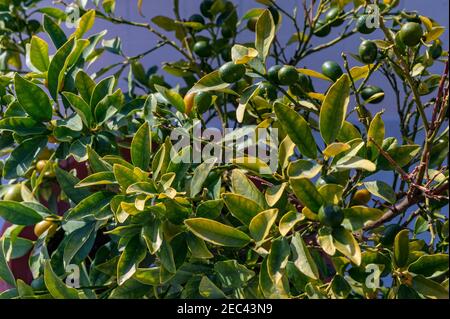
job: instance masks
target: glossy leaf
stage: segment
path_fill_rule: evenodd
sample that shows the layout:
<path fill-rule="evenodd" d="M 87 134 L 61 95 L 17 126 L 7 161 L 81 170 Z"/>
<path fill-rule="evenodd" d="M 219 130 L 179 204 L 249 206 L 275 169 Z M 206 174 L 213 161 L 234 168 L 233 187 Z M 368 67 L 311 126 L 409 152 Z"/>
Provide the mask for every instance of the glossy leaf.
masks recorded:
<path fill-rule="evenodd" d="M 305 119 L 291 108 L 281 103 L 276 103 L 274 107 L 276 115 L 282 126 L 293 142 L 299 147 L 300 153 L 312 159 L 316 158 L 317 152 L 317 147 L 309 126 Z"/>
<path fill-rule="evenodd" d="M 215 221 L 203 218 L 191 218 L 184 221 L 189 230 L 199 237 L 214 244 L 222 246 L 235 247 L 243 247 L 247 245 L 251 240 L 246 234 L 241 231 L 229 226 L 220 223 Z"/>
<path fill-rule="evenodd" d="M 300 233 L 296 233 L 292 238 L 291 243 L 292 259 L 296 267 L 304 274 L 311 278 L 315 279 L 319 279 L 319 272 L 316 264 L 310 253 L 308 248 L 299 234 Z"/>
<path fill-rule="evenodd" d="M 253 201 L 240 195 L 232 193 L 226 193 L 222 195 L 224 202 L 231 214 L 241 221 L 244 225 L 249 225 L 251 221 L 257 214 L 263 210 L 263 208 Z"/>
<path fill-rule="evenodd" d="M 407 229 L 403 229 L 405 230 L 402 230 L 396 235 L 394 243 L 394 256 L 396 264 L 399 267 L 403 267 L 407 265 L 409 254 L 409 230 Z"/>
<path fill-rule="evenodd" d="M 359 245 L 353 236 L 351 232 L 342 227 L 337 227 L 339 228 L 334 228 L 332 233 L 333 241 L 335 248 L 354 263 L 358 266 L 361 264 L 361 251 Z"/>
<path fill-rule="evenodd" d="M 131 156 L 133 164 L 134 165 L 144 170 L 148 169 L 150 163 L 151 149 L 151 139 L 150 130 L 148 122 L 144 122 L 138 130 L 133 138 L 131 145 Z"/>
<path fill-rule="evenodd" d="M 305 206 L 309 208 L 313 212 L 317 213 L 319 209 L 323 204 L 323 198 L 317 190 L 313 183 L 307 178 L 302 177 L 300 178 L 290 178 L 289 182 L 296 196 L 301 202 Z"/>
<path fill-rule="evenodd" d="M 56 299 L 80 299 L 78 292 L 75 288 L 68 287 L 55 273 L 51 265 L 50 260 L 46 260 L 44 268 L 44 276 L 45 284 L 52 297 Z"/>
<path fill-rule="evenodd" d="M 258 213 L 251 221 L 249 225 L 249 230 L 251 235 L 256 242 L 263 241 L 268 234 L 276 219 L 278 211 L 278 209 L 271 209 Z"/>
<path fill-rule="evenodd" d="M 322 104 L 320 111 L 320 120 L 319 118 L 320 132 L 322 137 L 327 144 L 333 143 L 341 130 L 347 111 L 347 107 L 349 103 L 350 87 L 350 81 L 348 75 L 344 74 L 331 86 Z"/>
<path fill-rule="evenodd" d="M 48 97 L 44 90 L 35 84 L 25 79 L 16 73 L 14 80 L 14 85 L 17 98 L 20 104 L 25 110 L 29 115 L 37 121 L 50 121 L 52 117 L 52 106 Z"/>
<path fill-rule="evenodd" d="M 369 192 L 378 197 L 392 204 L 396 203 L 396 197 L 395 192 L 391 186 L 386 183 L 382 181 L 372 181 L 368 182 L 364 182 L 364 185 Z"/>

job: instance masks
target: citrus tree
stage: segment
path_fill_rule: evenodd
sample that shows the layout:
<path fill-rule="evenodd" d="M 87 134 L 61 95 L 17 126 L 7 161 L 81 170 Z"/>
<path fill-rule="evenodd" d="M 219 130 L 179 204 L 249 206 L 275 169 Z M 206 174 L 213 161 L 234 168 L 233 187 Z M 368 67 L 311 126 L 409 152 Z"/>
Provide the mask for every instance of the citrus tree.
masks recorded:
<path fill-rule="evenodd" d="M 10 225 L 0 239 L 0 279 L 10 287 L 0 294 L 2 298 L 394 298 L 448 298 L 448 95 L 448 56 L 441 38 L 444 28 L 431 18 L 399 7 L 397 1 L 330 0 L 302 1 L 298 8 L 284 8 L 282 1 L 260 0 L 241 17 L 232 1 L 203 0 L 196 15 L 182 17 L 177 0 L 173 1 L 174 17 L 156 16 L 147 23 L 126 20 L 115 14 L 115 0 L 78 1 L 74 7 L 80 14 L 70 35 L 61 26 L 69 18 L 68 3 L 58 1 L 61 7 L 43 7 L 38 0 L 0 0 L 0 97 L 0 145 L 1 163 L 0 216 Z M 86 36 L 98 19 L 123 27 L 143 29 L 157 37 L 159 41 L 143 53 L 128 57 L 120 39 L 104 40 L 105 32 Z M 324 61 L 321 70 L 303 67 L 305 59 L 350 37 L 361 38 L 359 48 L 330 54 L 335 60 Z M 173 49 L 177 57 L 159 67 L 145 66 L 141 60 L 164 46 Z M 383 108 L 396 109 L 399 134 L 395 138 L 384 122 Z M 116 55 L 121 61 L 89 73 L 105 53 Z M 285 44 L 280 41 L 281 26 L 290 25 L 295 31 Z M 196 132 L 213 128 L 222 136 L 214 141 Z M 389 90 L 374 86 L 374 75 L 382 78 Z M 18 273 L 14 266 L 21 259 L 27 267 L 27 273 Z M 255 143 L 272 157 L 265 157 L 250 150 Z M 253 34 L 252 43 L 242 42 L 241 34 Z M 221 155 L 233 149 L 227 161 Z M 165 80 L 168 73 L 179 81 Z M 383 104 L 385 94 L 393 104 Z M 142 0 L 135 9 L 141 11 Z"/>

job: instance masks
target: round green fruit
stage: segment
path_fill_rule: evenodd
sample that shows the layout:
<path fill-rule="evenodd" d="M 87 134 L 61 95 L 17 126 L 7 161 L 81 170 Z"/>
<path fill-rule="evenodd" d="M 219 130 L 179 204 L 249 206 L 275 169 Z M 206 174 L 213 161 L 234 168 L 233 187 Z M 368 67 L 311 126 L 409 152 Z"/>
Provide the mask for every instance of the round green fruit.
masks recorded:
<path fill-rule="evenodd" d="M 367 86 L 361 90 L 361 94 L 362 98 L 366 101 L 370 99 L 373 95 L 380 93 L 384 93 L 384 91 L 380 88 L 376 86 Z M 378 97 L 368 103 L 375 104 L 379 103 L 384 100 L 384 95 L 379 97 Z"/>
<path fill-rule="evenodd" d="M 328 24 L 323 20 L 318 20 L 315 26 L 314 31 L 314 35 L 316 35 L 318 37 L 325 37 L 329 34 L 331 30 L 331 26 Z"/>
<path fill-rule="evenodd" d="M 212 95 L 208 92 L 200 92 L 196 94 L 194 100 L 194 104 L 197 109 L 197 111 L 201 114 L 207 111 L 210 106 L 211 106 L 212 102 Z"/>
<path fill-rule="evenodd" d="M 227 62 L 219 68 L 219 75 L 222 80 L 227 83 L 232 83 L 236 82 L 242 78 L 245 74 L 245 66 L 242 64 L 236 64 L 232 62 Z"/>
<path fill-rule="evenodd" d="M 3 200 L 8 201 L 14 201 L 19 202 L 23 201 L 23 199 L 21 193 L 21 184 L 14 184 L 9 187 L 5 195 L 4 194 Z"/>
<path fill-rule="evenodd" d="M 326 76 L 332 80 L 335 81 L 340 78 L 343 74 L 343 72 L 339 64 L 333 61 L 327 61 L 322 64 L 322 74 Z"/>
<path fill-rule="evenodd" d="M 423 35 L 423 31 L 421 26 L 419 23 L 415 22 L 408 22 L 402 26 L 399 32 L 399 35 L 402 42 L 408 46 L 411 47 L 415 46 L 420 43 L 420 41 Z"/>
<path fill-rule="evenodd" d="M 434 58 L 432 59 L 436 59 L 440 58 L 443 52 L 443 49 L 440 43 L 438 42 L 434 42 L 431 47 L 429 47 L 427 51 L 428 51 L 430 57 Z"/>
<path fill-rule="evenodd" d="M 378 53 L 378 49 L 376 45 L 373 41 L 367 40 L 365 40 L 360 44 L 359 49 L 359 55 L 361 59 L 364 63 L 369 64 L 373 63 L 376 59 Z"/>
<path fill-rule="evenodd" d="M 375 31 L 375 28 L 373 27 L 369 27 L 368 24 L 370 23 L 369 19 L 372 18 L 367 15 L 361 15 L 357 20 L 356 25 L 357 31 L 363 34 L 369 34 Z"/>
<path fill-rule="evenodd" d="M 337 7 L 331 7 L 327 12 L 325 16 L 326 21 L 332 26 L 334 27 L 342 25 L 342 23 L 345 21 L 339 16 L 342 16 L 342 12 L 343 13 L 341 9 Z"/>
<path fill-rule="evenodd" d="M 247 27 L 250 31 L 255 32 L 256 30 L 256 26 L 258 19 L 258 17 L 253 17 L 249 19 L 248 19 L 247 23 Z"/>
<path fill-rule="evenodd" d="M 394 242 L 396 235 L 403 229 L 400 225 L 396 224 L 390 224 L 385 227 L 383 235 L 380 240 L 380 243 L 384 246 L 391 246 Z"/>
<path fill-rule="evenodd" d="M 260 86 L 259 95 L 271 101 L 276 99 L 277 97 L 277 90 L 275 86 L 268 82 L 262 82 Z"/>
<path fill-rule="evenodd" d="M 278 74 L 279 83 L 283 85 L 289 85 L 293 84 L 297 82 L 299 77 L 298 72 L 294 66 L 286 65 L 282 67 L 279 69 Z"/>
<path fill-rule="evenodd" d="M 202 40 L 197 42 L 196 42 L 193 47 L 193 50 L 198 56 L 203 57 L 207 57 L 211 56 L 212 52 L 212 48 L 208 41 Z"/>
<path fill-rule="evenodd" d="M 193 14 L 189 19 L 188 21 L 191 22 L 196 22 L 201 24 L 205 24 L 205 20 L 204 19 L 201 15 L 197 14 Z"/>
<path fill-rule="evenodd" d="M 274 83 L 279 84 L 278 71 L 283 67 L 280 65 L 274 65 L 268 69 L 267 74 L 269 80 Z"/>
<path fill-rule="evenodd" d="M 329 205 L 325 206 L 322 206 L 319 210 L 318 214 L 318 218 L 321 224 L 332 227 L 336 227 L 340 226 L 344 218 L 344 214 L 342 210 L 339 206 L 333 205 Z"/>

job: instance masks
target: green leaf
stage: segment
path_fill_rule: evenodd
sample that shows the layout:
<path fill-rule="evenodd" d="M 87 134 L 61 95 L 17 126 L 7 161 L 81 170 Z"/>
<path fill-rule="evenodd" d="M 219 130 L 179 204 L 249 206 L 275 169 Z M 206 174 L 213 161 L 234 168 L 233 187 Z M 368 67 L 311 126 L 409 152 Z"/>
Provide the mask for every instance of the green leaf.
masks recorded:
<path fill-rule="evenodd" d="M 173 90 L 171 90 L 165 87 L 155 84 L 155 87 L 158 92 L 173 106 L 180 112 L 183 113 L 185 112 L 185 106 L 184 101 L 180 94 Z"/>
<path fill-rule="evenodd" d="M 58 98 L 58 94 L 64 79 L 64 75 L 69 61 L 68 58 L 74 46 L 74 39 L 72 38 L 58 49 L 51 61 L 49 66 L 48 73 L 48 89 L 55 102 Z"/>
<path fill-rule="evenodd" d="M 256 215 L 251 221 L 249 225 L 249 230 L 251 235 L 256 242 L 263 241 L 268 234 L 276 219 L 278 213 L 278 209 L 269 209 Z"/>
<path fill-rule="evenodd" d="M 91 29 L 94 24 L 96 13 L 95 15 L 95 10 L 91 9 L 91 10 L 87 11 L 79 20 L 77 24 L 77 28 L 73 34 L 72 36 L 78 39 L 80 39 L 87 31 Z"/>
<path fill-rule="evenodd" d="M 62 168 L 56 167 L 55 172 L 56 178 L 62 190 L 67 197 L 75 203 L 79 203 L 83 199 L 90 195 L 90 191 L 81 189 L 76 189 L 75 186 L 79 181 L 79 179 L 73 175 L 66 171 L 61 169 Z"/>
<path fill-rule="evenodd" d="M 196 216 L 198 217 L 202 217 L 210 219 L 214 219 L 218 217 L 220 214 L 222 210 L 224 203 L 222 199 L 218 199 L 220 200 L 211 200 L 205 201 L 201 203 L 197 206 L 196 212 Z"/>
<path fill-rule="evenodd" d="M 446 288 L 440 284 L 432 280 L 428 279 L 421 275 L 413 276 L 412 283 L 412 287 L 418 292 L 424 296 L 428 298 L 435 299 L 449 299 L 449 293 L 448 288 Z"/>
<path fill-rule="evenodd" d="M 357 156 L 346 156 L 337 161 L 337 164 L 333 167 L 339 171 L 344 171 L 352 169 L 364 170 L 370 172 L 372 172 L 376 170 L 376 165 L 372 162 L 368 160 L 361 158 Z"/>
<path fill-rule="evenodd" d="M 46 127 L 42 124 L 29 117 L 6 117 L 0 121 L 0 130 L 11 131 L 21 136 L 34 135 L 44 134 L 48 132 Z"/>
<path fill-rule="evenodd" d="M 2 200 L 0 203 L 0 217 L 8 221 L 13 224 L 18 225 L 23 225 L 27 226 L 29 225 L 33 225 L 39 222 L 43 219 L 41 215 L 33 209 L 22 204 L 18 202 Z"/>
<path fill-rule="evenodd" d="M 385 127 L 384 122 L 381 117 L 382 113 L 380 112 L 375 115 L 375 116 L 371 122 L 369 128 L 368 133 L 368 137 L 367 146 L 370 151 L 370 160 L 375 160 L 380 152 L 374 143 L 381 147 L 384 139 L 385 133 Z"/>
<path fill-rule="evenodd" d="M 199 193 L 201 192 L 202 188 L 203 185 L 212 169 L 217 161 L 217 158 L 211 158 L 206 160 L 198 166 L 196 168 L 194 171 L 192 179 L 190 185 L 190 197 L 194 197 Z"/>
<path fill-rule="evenodd" d="M 44 14 L 43 21 L 43 27 L 44 29 L 50 37 L 52 41 L 57 49 L 64 45 L 67 41 L 67 38 L 64 32 L 59 26 L 59 25 L 52 20 L 47 14 Z"/>
<path fill-rule="evenodd" d="M 190 233 L 186 233 L 186 241 L 189 249 L 191 253 L 194 258 L 205 259 L 213 258 L 214 256 L 208 249 L 204 241 L 198 237 Z"/>
<path fill-rule="evenodd" d="M 148 169 L 150 163 L 151 151 L 151 139 L 150 130 L 148 122 L 144 122 L 140 127 L 133 138 L 131 145 L 131 157 L 133 165 L 139 167 L 144 170 L 144 171 Z"/>
<path fill-rule="evenodd" d="M 115 177 L 115 178 L 119 184 L 123 189 L 126 189 L 131 185 L 140 181 L 139 177 L 133 172 L 133 170 L 122 165 L 118 164 L 114 164 L 113 166 L 113 170 Z"/>
<path fill-rule="evenodd" d="M 291 177 L 298 177 L 298 178 L 302 177 L 311 179 L 315 177 L 318 173 L 319 174 L 322 168 L 322 165 L 317 163 L 316 161 L 300 159 L 289 163 L 288 168 L 288 176 Z"/>
<path fill-rule="evenodd" d="M 287 264 L 290 253 L 290 249 L 288 241 L 285 237 L 280 237 L 272 241 L 271 249 L 267 258 L 267 270 L 270 277 L 273 281 L 275 283 L 279 282 L 282 279 L 284 270 Z"/>
<path fill-rule="evenodd" d="M 433 255 L 424 255 L 420 257 L 415 261 L 409 265 L 408 270 L 410 272 L 427 277 L 434 277 L 439 276 L 447 272 L 449 268 L 449 254 L 438 253 Z"/>
<path fill-rule="evenodd" d="M 0 280 L 1 280 L 13 287 L 16 285 L 14 276 L 12 272 L 9 267 L 8 261 L 6 259 L 6 251 L 5 238 L 0 238 Z"/>
<path fill-rule="evenodd" d="M 397 266 L 401 268 L 406 266 L 408 261 L 409 253 L 409 230 L 407 229 L 403 229 L 405 230 L 402 230 L 396 235 L 394 243 L 394 258 Z"/>
<path fill-rule="evenodd" d="M 69 287 L 56 275 L 52 268 L 50 260 L 46 260 L 44 267 L 44 278 L 45 284 L 48 290 L 52 296 L 56 299 L 80 299 L 78 292 L 76 289 Z"/>
<path fill-rule="evenodd" d="M 234 193 L 241 195 L 256 202 L 259 206 L 263 207 L 267 207 L 264 197 L 254 183 L 250 181 L 247 177 L 242 171 L 238 169 L 234 169 L 231 174 L 231 179 L 232 189 Z"/>
<path fill-rule="evenodd" d="M 114 93 L 108 95 L 98 102 L 94 110 L 94 116 L 99 126 L 109 119 L 120 110 L 124 103 L 124 96 L 121 89 L 117 89 Z"/>
<path fill-rule="evenodd" d="M 50 121 L 52 117 L 52 106 L 48 97 L 44 90 L 32 82 L 25 79 L 16 73 L 14 77 L 14 85 L 17 98 L 20 104 L 23 108 L 31 117 L 37 121 L 41 122 L 46 121 Z"/>
<path fill-rule="evenodd" d="M 206 298 L 211 299 L 225 299 L 226 295 L 206 276 L 203 276 L 200 282 L 199 287 L 199 291 L 200 295 Z"/>
<path fill-rule="evenodd" d="M 90 104 L 92 94 L 96 85 L 89 75 L 82 70 L 81 70 L 77 72 L 77 73 L 75 81 L 75 84 L 78 91 L 81 96 L 87 104 Z"/>
<path fill-rule="evenodd" d="M 343 125 L 347 111 L 347 107 L 349 103 L 350 87 L 350 81 L 348 75 L 344 73 L 330 88 L 322 104 L 320 111 L 319 120 L 320 132 L 323 139 L 327 144 L 333 143 L 338 135 Z"/>
<path fill-rule="evenodd" d="M 367 222 L 372 221 L 378 220 L 384 213 L 379 209 L 362 206 L 352 206 L 354 207 L 346 208 L 343 210 L 345 218 L 344 219 L 344 226 L 353 231 L 357 231 L 364 227 Z"/>
<path fill-rule="evenodd" d="M 382 181 L 372 181 L 368 182 L 364 182 L 364 185 L 369 192 L 378 197 L 392 204 L 396 203 L 396 195 L 394 190 L 391 186 L 386 183 Z"/>
<path fill-rule="evenodd" d="M 333 256 L 336 252 L 336 248 L 334 244 L 332 235 L 332 231 L 333 230 L 328 227 L 321 227 L 318 232 L 317 240 L 320 246 L 324 251 L 326 253 L 331 256 Z"/>
<path fill-rule="evenodd" d="M 103 172 L 93 173 L 82 180 L 75 185 L 76 188 L 87 187 L 97 185 L 106 185 L 115 184 L 116 182 L 115 176 L 113 172 L 109 172 L 105 171 Z"/>
<path fill-rule="evenodd" d="M 115 80 L 114 76 L 110 76 L 110 77 L 105 78 L 98 83 L 94 88 L 90 97 L 90 103 L 91 110 L 95 110 L 97 106 L 97 104 L 107 96 L 113 93 L 113 91 L 115 84 Z"/>
<path fill-rule="evenodd" d="M 67 212 L 65 219 L 68 220 L 80 220 L 88 216 L 92 216 L 99 212 L 104 208 L 109 205 L 110 202 L 113 195 L 112 193 L 100 191 L 93 194 L 87 197 L 80 201 L 77 205 Z"/>
<path fill-rule="evenodd" d="M 89 241 L 95 233 L 95 223 L 91 223 L 84 226 L 73 231 L 67 235 L 67 243 L 64 248 L 63 257 L 63 263 L 65 266 L 69 265 L 74 258 L 82 249 Z M 92 246 L 88 245 L 88 249 Z"/>
<path fill-rule="evenodd" d="M 160 248 L 158 254 L 161 264 L 164 268 L 166 270 L 171 273 L 175 273 L 176 271 L 176 267 L 175 263 L 172 249 L 170 245 L 165 239 L 162 243 Z"/>
<path fill-rule="evenodd" d="M 336 249 L 358 266 L 361 264 L 361 252 L 360 247 L 358 243 L 351 233 L 343 227 L 338 227 L 333 229 L 332 234 L 333 238 L 333 242 Z"/>
<path fill-rule="evenodd" d="M 308 247 L 307 247 L 299 233 L 297 233 L 292 237 L 291 244 L 292 256 L 292 260 L 297 268 L 304 274 L 311 278 L 315 279 L 319 279 L 319 272 L 316 264 L 309 251 Z"/>
<path fill-rule="evenodd" d="M 272 15 L 269 10 L 265 10 L 259 17 L 256 24 L 256 32 L 255 47 L 259 54 L 260 59 L 264 62 L 269 53 L 272 42 L 275 36 L 275 25 L 273 20 Z"/>
<path fill-rule="evenodd" d="M 129 279 L 134 275 L 137 270 L 139 263 L 145 258 L 146 254 L 146 249 L 141 243 L 139 236 L 134 236 L 129 240 L 120 256 L 119 260 L 117 264 L 117 282 L 119 286 Z"/>
<path fill-rule="evenodd" d="M 49 65 L 49 59 L 48 46 L 47 42 L 38 37 L 39 36 L 33 35 L 30 42 L 29 57 L 31 64 L 37 69 L 42 72 L 47 72 Z"/>
<path fill-rule="evenodd" d="M 335 275 L 331 283 L 331 289 L 335 297 L 339 299 L 344 299 L 348 297 L 352 290 L 352 288 L 345 278 L 338 274 L 336 275 Z"/>
<path fill-rule="evenodd" d="M 155 254 L 160 248 L 163 241 L 163 231 L 160 220 L 154 219 L 156 220 L 152 220 L 149 224 L 147 224 L 143 227 L 142 228 L 141 233 L 142 237 L 144 240 L 150 253 L 151 254 Z"/>
<path fill-rule="evenodd" d="M 291 108 L 281 103 L 276 102 L 274 106 L 275 112 L 279 121 L 280 121 L 281 125 L 285 131 L 289 136 L 294 143 L 299 147 L 300 153 L 310 158 L 315 159 L 317 154 L 317 147 L 309 126 L 305 119 L 299 114 Z"/>
<path fill-rule="evenodd" d="M 254 272 L 248 269 L 243 265 L 239 264 L 236 260 L 227 260 L 223 261 L 215 262 L 214 269 L 223 287 L 236 289 L 240 288 L 252 278 L 256 275 Z"/>
<path fill-rule="evenodd" d="M 208 91 L 221 90 L 227 88 L 230 84 L 223 82 L 219 75 L 219 72 L 220 71 L 216 70 L 204 76 L 189 90 L 187 94 L 191 93 L 195 93 Z"/>
<path fill-rule="evenodd" d="M 3 177 L 7 179 L 11 179 L 23 176 L 30 168 L 31 165 L 41 151 L 47 144 L 47 137 L 33 137 L 22 142 L 12 151 L 9 157 L 6 161 L 4 165 L 3 172 Z"/>
<path fill-rule="evenodd" d="M 184 221 L 185 225 L 189 228 L 189 230 L 199 237 L 214 244 L 222 246 L 235 247 L 245 247 L 251 240 L 249 236 L 244 233 L 230 226 L 225 225 L 215 221 L 203 218 L 191 218 Z"/>
<path fill-rule="evenodd" d="M 321 195 L 324 201 L 324 203 L 332 205 L 338 205 L 339 203 L 342 199 L 344 188 L 342 185 L 336 184 L 326 184 L 319 187 L 318 191 Z"/>
<path fill-rule="evenodd" d="M 289 283 L 286 281 L 287 276 L 283 276 L 282 279 L 275 283 L 270 276 L 268 270 L 268 258 L 266 257 L 261 263 L 261 267 L 259 275 L 259 287 L 263 293 L 264 297 L 269 299 L 273 299 L 288 298 L 287 291 L 289 287 Z"/>
<path fill-rule="evenodd" d="M 419 145 L 413 144 L 411 145 L 406 145 L 396 146 L 389 148 L 387 152 L 390 156 L 398 165 L 398 166 L 403 167 L 407 165 L 419 152 L 421 148 Z M 385 170 L 391 170 L 393 169 L 392 165 L 388 162 L 384 156 L 378 156 L 378 160 L 377 165 L 380 169 Z"/>
<path fill-rule="evenodd" d="M 350 122 L 344 121 L 340 131 L 336 139 L 340 142 L 348 142 L 357 138 L 361 139 L 361 135 L 357 128 L 352 124 Z"/>
<path fill-rule="evenodd" d="M 290 178 L 289 182 L 294 193 L 301 203 L 315 213 L 317 213 L 324 202 L 322 197 L 312 182 L 307 178 L 302 177 L 300 178 Z"/>
<path fill-rule="evenodd" d="M 225 204 L 232 215 L 241 221 L 244 225 L 249 225 L 251 221 L 257 214 L 264 209 L 254 201 L 237 194 L 231 193 L 226 193 L 222 195 Z"/>
<path fill-rule="evenodd" d="M 283 183 L 278 185 L 274 185 L 271 187 L 267 188 L 265 194 L 265 198 L 269 206 L 269 207 L 273 207 L 282 197 L 287 186 L 286 182 Z"/>
<path fill-rule="evenodd" d="M 282 236 L 286 236 L 289 231 L 299 222 L 303 220 L 304 220 L 305 216 L 295 211 L 289 211 L 283 215 L 279 222 L 279 231 Z"/>
<path fill-rule="evenodd" d="M 63 96 L 68 100 L 72 107 L 78 115 L 79 115 L 86 127 L 91 128 L 92 126 L 93 119 L 91 111 L 89 106 L 82 98 L 77 95 L 70 92 L 62 92 Z"/>
<path fill-rule="evenodd" d="M 137 269 L 136 274 L 135 272 L 134 278 L 140 282 L 147 285 L 155 285 L 155 286 L 160 284 L 160 268 L 158 267 L 153 267 L 151 268 L 141 268 Z"/>

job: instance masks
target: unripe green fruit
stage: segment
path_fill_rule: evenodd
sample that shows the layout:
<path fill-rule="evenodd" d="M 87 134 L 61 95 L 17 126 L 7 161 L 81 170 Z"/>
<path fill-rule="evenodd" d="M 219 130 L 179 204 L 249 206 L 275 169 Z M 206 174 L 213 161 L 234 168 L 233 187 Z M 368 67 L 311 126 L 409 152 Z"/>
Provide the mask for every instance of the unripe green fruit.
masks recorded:
<path fill-rule="evenodd" d="M 278 71 L 283 67 L 280 65 L 274 65 L 268 69 L 267 74 L 269 80 L 274 83 L 279 84 Z"/>
<path fill-rule="evenodd" d="M 375 31 L 375 28 L 369 27 L 368 24 L 370 17 L 367 15 L 361 15 L 357 20 L 356 25 L 357 31 L 363 34 L 369 34 Z"/>
<path fill-rule="evenodd" d="M 212 48 L 209 43 L 208 41 L 202 40 L 197 42 L 196 42 L 193 47 L 193 50 L 198 56 L 203 57 L 207 57 L 211 56 L 212 52 Z"/>
<path fill-rule="evenodd" d="M 344 214 L 342 210 L 339 206 L 332 205 L 328 205 L 326 206 L 321 206 L 318 213 L 318 218 L 320 223 L 327 226 L 332 227 L 339 227 L 344 219 Z"/>
<path fill-rule="evenodd" d="M 212 95 L 208 92 L 200 92 L 196 94 L 194 100 L 194 104 L 197 109 L 197 111 L 201 114 L 207 111 L 210 106 L 211 106 L 212 100 Z"/>
<path fill-rule="evenodd" d="M 329 34 L 331 30 L 331 26 L 328 24 L 323 20 L 318 20 L 315 26 L 314 31 L 314 35 L 316 35 L 318 37 L 325 37 Z"/>
<path fill-rule="evenodd" d="M 5 195 L 4 194 L 3 200 L 8 201 L 14 201 L 19 202 L 23 201 L 23 199 L 21 193 L 21 184 L 14 184 L 9 187 Z"/>
<path fill-rule="evenodd" d="M 361 90 L 361 96 L 365 101 L 369 100 L 372 96 L 378 93 L 383 93 L 384 91 L 380 88 L 376 86 L 369 86 L 371 85 L 367 86 Z M 374 104 L 380 103 L 384 99 L 384 95 L 379 97 L 378 97 L 375 99 L 369 102 L 369 103 Z"/>
<path fill-rule="evenodd" d="M 420 41 L 423 35 L 423 31 L 422 28 L 419 23 L 415 22 L 408 22 L 402 26 L 399 32 L 399 35 L 402 42 L 408 46 L 411 47 L 415 46 L 420 43 Z"/>
<path fill-rule="evenodd" d="M 440 58 L 443 52 L 443 49 L 440 43 L 436 42 L 434 42 L 431 47 L 428 48 L 428 52 L 430 56 L 434 59 L 436 59 Z"/>
<path fill-rule="evenodd" d="M 258 17 L 255 17 L 248 19 L 247 23 L 247 27 L 250 31 L 255 32 L 256 30 L 256 26 L 258 19 Z"/>
<path fill-rule="evenodd" d="M 226 64 L 222 65 L 219 69 L 219 75 L 222 80 L 227 83 L 232 83 L 236 82 L 240 79 L 245 75 L 245 66 L 242 64 L 236 64 L 233 62 L 227 62 Z"/>
<path fill-rule="evenodd" d="M 268 82 L 262 82 L 260 86 L 259 95 L 271 101 L 276 99 L 277 97 L 277 88 Z"/>
<path fill-rule="evenodd" d="M 285 65 L 278 71 L 278 75 L 279 83 L 283 85 L 288 85 L 296 83 L 298 80 L 298 72 L 295 67 L 289 65 Z"/>
<path fill-rule="evenodd" d="M 380 238 L 380 243 L 384 246 L 391 246 L 394 242 L 396 235 L 403 229 L 400 225 L 396 224 L 390 224 L 385 227 L 384 233 L 381 239 Z"/>
<path fill-rule="evenodd" d="M 335 81 L 340 78 L 343 74 L 343 72 L 339 64 L 333 61 L 327 61 L 323 63 L 322 68 L 322 73 L 329 78 L 334 81 Z"/>
<path fill-rule="evenodd" d="M 342 23 L 345 21 L 339 16 L 341 16 L 343 12 L 337 7 L 331 7 L 327 12 L 325 16 L 326 21 L 330 23 L 330 25 L 334 27 L 342 25 Z"/>
<path fill-rule="evenodd" d="M 359 49 L 359 55 L 361 59 L 364 63 L 369 64 L 373 63 L 376 59 L 378 53 L 378 49 L 376 45 L 373 41 L 367 40 L 365 40 L 360 44 Z"/>
<path fill-rule="evenodd" d="M 204 18 L 200 15 L 199 14 L 195 14 L 191 16 L 188 21 L 193 22 L 202 23 L 200 24 L 205 24 L 205 22 Z"/>

